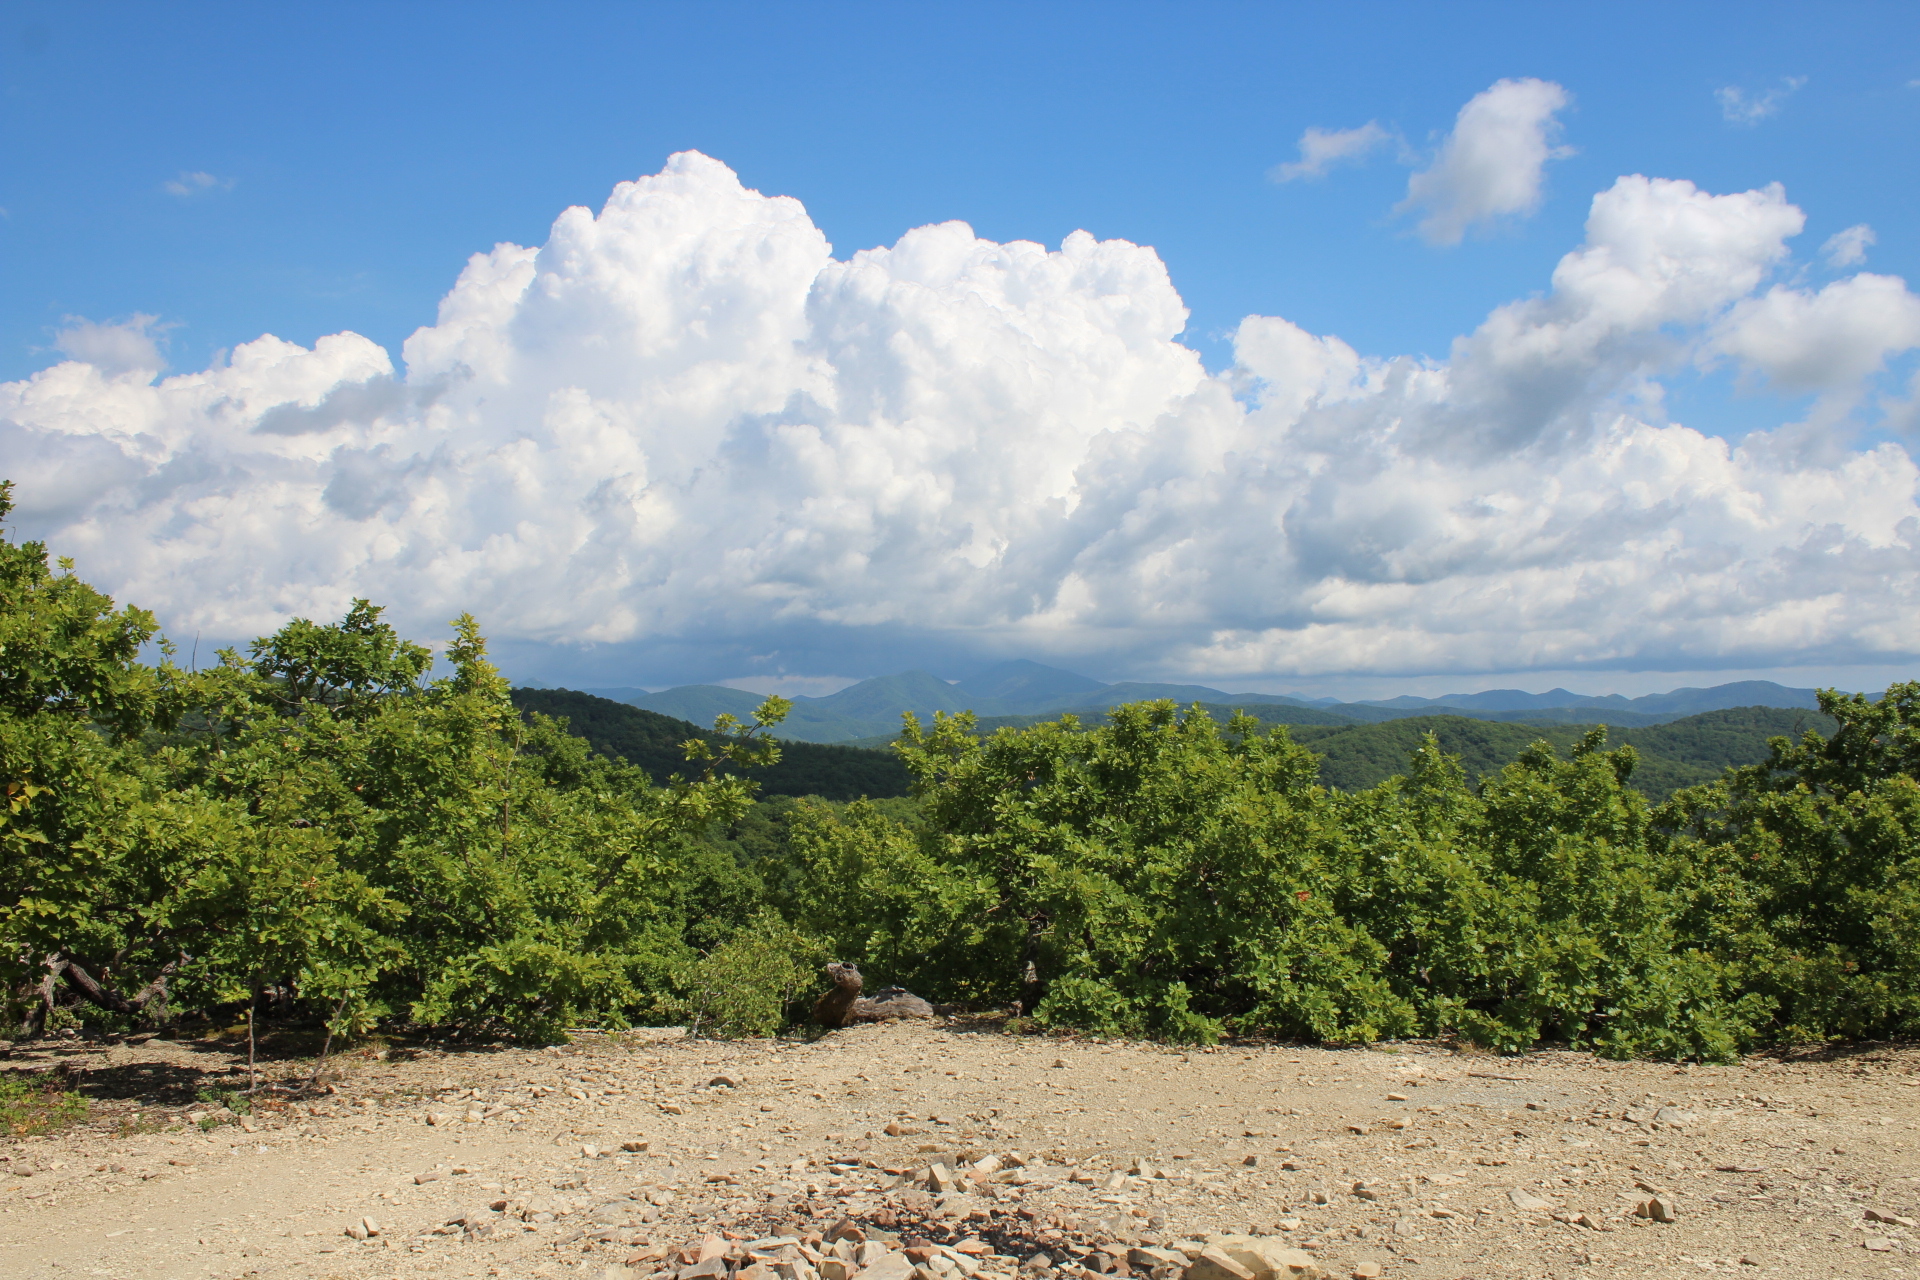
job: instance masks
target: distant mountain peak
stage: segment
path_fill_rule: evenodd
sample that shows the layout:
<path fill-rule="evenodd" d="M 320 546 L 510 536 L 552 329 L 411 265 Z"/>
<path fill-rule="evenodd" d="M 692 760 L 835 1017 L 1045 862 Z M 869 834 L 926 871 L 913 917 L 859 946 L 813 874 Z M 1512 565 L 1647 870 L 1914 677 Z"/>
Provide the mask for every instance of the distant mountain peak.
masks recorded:
<path fill-rule="evenodd" d="M 1023 659 L 1001 662 L 979 674 L 956 682 L 954 688 L 976 699 L 989 703 L 1019 709 L 1042 706 L 1064 697 L 1095 694 L 1107 686 L 1086 676 Z"/>

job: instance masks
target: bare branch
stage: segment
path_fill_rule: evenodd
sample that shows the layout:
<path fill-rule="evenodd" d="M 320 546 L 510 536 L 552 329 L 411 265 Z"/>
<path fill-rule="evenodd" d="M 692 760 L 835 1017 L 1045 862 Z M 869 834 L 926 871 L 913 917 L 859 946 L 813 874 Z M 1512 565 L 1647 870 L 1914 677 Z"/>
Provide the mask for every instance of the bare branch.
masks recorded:
<path fill-rule="evenodd" d="M 79 962 L 68 959 L 61 962 L 59 971 L 69 985 L 96 1006 L 114 1012 L 131 1015 L 140 1015 L 154 998 L 164 995 L 168 978 L 177 971 L 185 957 L 166 964 L 147 986 L 130 998 L 98 982 Z"/>

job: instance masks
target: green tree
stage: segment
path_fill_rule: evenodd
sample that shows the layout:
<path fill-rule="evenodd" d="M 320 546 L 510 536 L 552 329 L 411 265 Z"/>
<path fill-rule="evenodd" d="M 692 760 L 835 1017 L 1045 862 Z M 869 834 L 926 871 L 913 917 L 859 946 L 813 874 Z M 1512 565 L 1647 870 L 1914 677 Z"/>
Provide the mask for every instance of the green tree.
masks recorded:
<path fill-rule="evenodd" d="M 1326 862 L 1328 799 L 1314 781 L 1318 760 L 1275 729 L 1238 715 L 1223 729 L 1198 707 L 1181 716 L 1170 701 L 1114 708 L 1109 723 L 1087 731 L 1074 717 L 975 739 L 971 716 L 938 717 L 929 731 L 909 716 L 899 748 L 914 776 L 923 818 L 908 831 L 856 807 L 795 836 L 809 899 L 829 902 L 835 886 L 857 887 L 838 919 L 808 917 L 848 957 L 878 959 L 886 976 L 914 978 L 926 994 L 1019 1001 L 1041 1021 L 1103 1032 L 1211 1041 L 1227 1030 L 1354 1040 L 1395 1033 L 1411 1026 L 1410 1007 L 1390 991 L 1380 973 L 1382 950 L 1333 911 L 1335 869 Z"/>
<path fill-rule="evenodd" d="M 261 940 L 293 939 L 266 980 L 359 1009 L 364 1019 L 399 1013 L 420 1022 L 503 1029 L 531 1039 L 562 1039 L 570 1025 L 620 1025 L 664 991 L 730 897 L 724 889 L 690 903 L 688 888 L 741 877 L 690 838 L 701 826 L 735 816 L 751 800 L 751 783 L 715 772 L 721 764 L 747 765 L 776 757 L 762 735 L 784 709 L 771 699 L 754 726 L 722 725 L 720 742 L 690 742 L 689 753 L 710 766 L 699 776 L 655 788 L 641 772 L 590 755 L 587 745 L 544 716 L 522 721 L 471 617 L 457 619 L 445 677 L 425 681 L 425 653 L 379 621 L 380 611 L 362 600 L 336 625 L 299 620 L 253 646 L 254 661 L 239 667 L 257 690 L 245 707 L 227 706 L 181 760 L 172 782 L 242 804 L 255 820 L 259 848 L 267 831 L 313 833 L 363 895 L 323 931 L 260 933 Z M 319 963 L 291 965 L 292 954 L 324 940 L 334 947 Z M 758 896 L 741 884 L 731 893 L 735 915 L 750 914 Z"/>
<path fill-rule="evenodd" d="M 757 880 L 696 834 L 712 822 L 732 822 L 750 803 L 754 785 L 737 774 L 779 759 L 766 734 L 786 705 L 770 698 L 749 727 L 728 718 L 686 747 L 697 773 L 655 787 L 641 772 L 594 757 L 556 721 L 518 716 L 471 617 L 456 620 L 446 675 L 430 679 L 430 651 L 403 638 L 363 599 L 335 624 L 298 619 L 198 674 L 137 661 L 157 632 L 151 615 L 115 603 L 48 559 L 44 546 L 0 539 L 0 965 L 31 1032 L 57 999 L 80 999 L 110 1018 L 156 1018 L 168 1007 L 305 1005 L 347 1030 L 389 1015 L 548 1039 L 581 1022 L 618 1024 L 671 994 L 700 953 L 728 940 L 762 905 Z"/>
<path fill-rule="evenodd" d="M 1920 1030 L 1920 751 L 1920 683 L 1900 683 L 1876 700 L 1824 690 L 1819 694 L 1821 710 L 1839 724 L 1829 737 L 1810 730 L 1797 741 L 1775 737 L 1768 761 L 1732 771 L 1723 782 L 1681 793 L 1659 812 L 1660 836 L 1674 861 L 1688 867 L 1688 924 L 1738 973 L 1766 1036 L 1784 1040 L 1909 1036 Z"/>
<path fill-rule="evenodd" d="M 1551 1039 L 1591 1046 L 1605 1054 L 1725 1058 L 1748 1034 L 1743 1012 L 1729 1004 L 1728 977 L 1711 954 L 1675 928 L 1674 871 L 1649 846 L 1645 799 L 1627 785 L 1636 760 L 1632 747 L 1606 752 L 1603 728 L 1590 731 L 1565 760 L 1543 741 L 1471 789 L 1458 762 L 1429 734 L 1406 777 L 1346 798 L 1343 825 L 1351 867 L 1341 910 L 1391 952 L 1393 985 L 1419 1008 L 1423 1028 L 1512 1052 Z"/>
<path fill-rule="evenodd" d="M 15 995 L 28 1034 L 42 1025 L 59 991 L 70 991 L 119 1016 L 138 1016 L 166 999 L 169 980 L 192 958 L 181 946 L 176 916 L 192 916 L 177 890 L 179 843 L 152 822 L 153 781 L 132 742 L 142 732 L 175 723 L 192 698 L 191 684 L 169 660 L 150 668 L 136 659 L 158 630 L 151 614 L 115 603 L 78 578 L 64 559 L 56 571 L 43 544 L 0 538 L 0 972 Z M 12 483 L 0 481 L 0 521 L 12 510 Z M 191 821 L 213 821 L 195 809 Z"/>

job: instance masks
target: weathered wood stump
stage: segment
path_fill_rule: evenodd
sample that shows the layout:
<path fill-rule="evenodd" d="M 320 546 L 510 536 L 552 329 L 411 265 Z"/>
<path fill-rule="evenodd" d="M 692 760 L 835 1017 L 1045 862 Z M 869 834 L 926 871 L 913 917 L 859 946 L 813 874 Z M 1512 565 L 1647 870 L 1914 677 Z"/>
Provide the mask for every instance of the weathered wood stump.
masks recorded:
<path fill-rule="evenodd" d="M 814 1020 L 824 1026 L 837 1028 L 847 1026 L 852 1019 L 852 1012 L 862 990 L 863 978 L 855 965 L 835 962 L 827 964 L 826 971 L 833 987 L 817 1001 L 813 1011 Z"/>
<path fill-rule="evenodd" d="M 834 986 L 817 1001 L 813 1013 L 815 1021 L 827 1027 L 844 1027 L 856 1022 L 879 1021 L 902 1018 L 928 1018 L 934 1015 L 933 1007 L 925 1000 L 899 987 L 885 988 L 871 997 L 862 996 L 864 980 L 855 964 L 834 962 L 827 965 L 827 975 Z"/>

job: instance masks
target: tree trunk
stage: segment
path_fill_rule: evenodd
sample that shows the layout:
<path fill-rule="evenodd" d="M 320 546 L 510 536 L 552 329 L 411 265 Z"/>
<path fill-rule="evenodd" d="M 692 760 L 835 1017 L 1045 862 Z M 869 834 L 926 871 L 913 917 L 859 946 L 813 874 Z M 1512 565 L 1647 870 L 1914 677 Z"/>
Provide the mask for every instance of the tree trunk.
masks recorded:
<path fill-rule="evenodd" d="M 27 988 L 28 1006 L 25 1015 L 16 1030 L 16 1039 L 37 1039 L 43 1035 L 53 1006 L 53 998 L 58 978 L 66 962 L 57 953 L 44 958 L 46 972 L 39 980 Z"/>
<path fill-rule="evenodd" d="M 248 1055 L 249 1093 L 257 1092 L 258 1084 L 256 1066 L 256 1043 L 255 1026 L 260 987 L 257 983 L 253 988 L 247 1013 L 248 1031 Z"/>
<path fill-rule="evenodd" d="M 313 1073 L 308 1082 L 308 1088 L 312 1088 L 318 1083 L 330 1050 L 331 1043 L 335 1033 L 335 1026 L 343 1011 L 349 996 L 343 994 L 337 1003 L 332 1016 L 328 1019 L 326 1036 Z"/>

